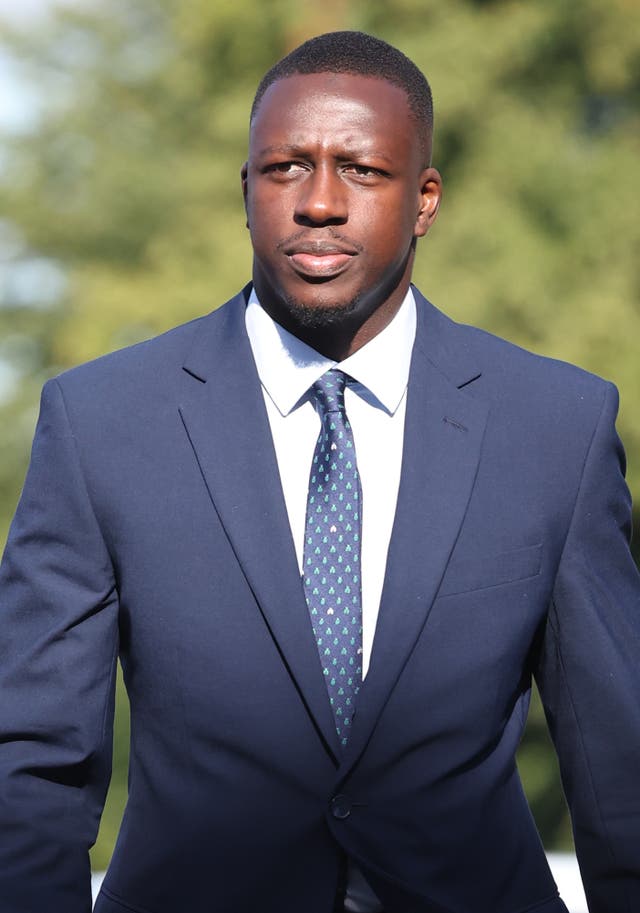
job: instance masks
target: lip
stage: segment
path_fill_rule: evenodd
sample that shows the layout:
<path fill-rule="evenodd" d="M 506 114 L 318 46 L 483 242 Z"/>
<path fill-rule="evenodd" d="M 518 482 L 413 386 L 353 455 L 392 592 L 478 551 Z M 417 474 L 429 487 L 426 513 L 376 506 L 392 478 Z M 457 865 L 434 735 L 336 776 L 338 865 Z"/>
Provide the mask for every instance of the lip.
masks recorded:
<path fill-rule="evenodd" d="M 289 255 L 289 259 L 296 271 L 304 275 L 311 276 L 328 276 L 337 274 L 343 270 L 350 262 L 354 254 L 338 253 L 317 255 L 304 252 L 297 252 L 297 253 Z"/>
<path fill-rule="evenodd" d="M 339 274 L 344 269 L 348 266 L 357 253 L 355 249 L 349 247 L 326 242 L 310 242 L 293 246 L 286 249 L 285 253 L 296 272 L 304 276 L 315 277 L 327 277 Z"/>

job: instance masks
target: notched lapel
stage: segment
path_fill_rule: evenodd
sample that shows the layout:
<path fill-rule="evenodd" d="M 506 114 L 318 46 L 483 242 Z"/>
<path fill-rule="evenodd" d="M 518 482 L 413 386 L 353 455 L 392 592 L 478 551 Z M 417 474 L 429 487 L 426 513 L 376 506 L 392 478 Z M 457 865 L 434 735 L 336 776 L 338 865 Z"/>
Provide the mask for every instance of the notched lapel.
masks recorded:
<path fill-rule="evenodd" d="M 214 506 L 267 625 L 310 713 L 327 747 L 335 757 L 338 749 L 336 732 L 305 600 L 281 486 L 275 453 L 259 380 L 244 323 L 245 298 L 239 296 L 209 318 L 183 368 L 193 380 L 180 408 L 182 419 Z"/>
<path fill-rule="evenodd" d="M 359 696 L 354 726 L 341 771 L 346 772 L 357 760 L 424 627 L 458 535 L 476 478 L 488 410 L 486 404 L 472 397 L 470 382 L 481 374 L 468 364 L 462 370 L 445 372 L 433 361 L 434 339 L 426 347 L 423 342 L 428 334 L 422 317 L 415 343 L 408 389 L 401 480 L 369 672 Z"/>

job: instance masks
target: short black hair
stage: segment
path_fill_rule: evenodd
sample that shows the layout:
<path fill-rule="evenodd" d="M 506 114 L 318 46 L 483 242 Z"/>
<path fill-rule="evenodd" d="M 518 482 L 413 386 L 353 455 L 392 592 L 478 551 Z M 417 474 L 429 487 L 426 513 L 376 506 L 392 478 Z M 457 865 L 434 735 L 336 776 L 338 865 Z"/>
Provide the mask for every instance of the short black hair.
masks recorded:
<path fill-rule="evenodd" d="M 410 113 L 416 123 L 422 145 L 429 155 L 433 125 L 433 106 L 431 90 L 427 79 L 417 66 L 399 50 L 381 39 L 359 31 L 336 31 L 313 37 L 293 50 L 273 66 L 263 77 L 257 89 L 251 109 L 250 121 L 253 120 L 266 90 L 278 80 L 299 74 L 307 75 L 319 73 L 339 73 L 383 79 L 404 90 L 408 101 Z"/>

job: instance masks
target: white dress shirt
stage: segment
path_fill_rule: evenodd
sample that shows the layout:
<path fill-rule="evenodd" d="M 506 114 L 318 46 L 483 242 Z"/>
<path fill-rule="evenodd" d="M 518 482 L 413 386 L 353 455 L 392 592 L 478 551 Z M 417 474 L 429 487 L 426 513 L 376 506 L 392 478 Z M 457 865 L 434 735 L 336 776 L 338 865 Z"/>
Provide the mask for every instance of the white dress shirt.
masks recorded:
<path fill-rule="evenodd" d="M 321 424 L 309 390 L 312 384 L 330 368 L 337 367 L 350 377 L 345 393 L 345 408 L 352 428 L 362 492 L 362 528 L 361 561 L 363 645 L 363 678 L 369 669 L 400 480 L 408 375 L 416 327 L 416 309 L 413 293 L 409 290 L 398 312 L 386 328 L 351 356 L 338 363 L 320 354 L 276 323 L 262 308 L 253 290 L 246 311 L 246 327 L 262 388 L 275 449 L 280 477 L 299 567 L 302 572 L 306 509 L 310 469 Z M 353 867 L 349 874 L 346 909 L 358 913 L 372 913 L 382 908 L 361 874 Z"/>

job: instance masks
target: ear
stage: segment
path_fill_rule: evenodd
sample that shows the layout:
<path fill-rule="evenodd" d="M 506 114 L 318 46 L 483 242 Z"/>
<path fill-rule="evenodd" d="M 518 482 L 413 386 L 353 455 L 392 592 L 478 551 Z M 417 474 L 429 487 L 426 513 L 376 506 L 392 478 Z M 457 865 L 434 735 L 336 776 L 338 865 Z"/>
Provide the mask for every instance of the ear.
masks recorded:
<path fill-rule="evenodd" d="M 248 162 L 245 162 L 241 168 L 241 181 L 242 191 L 244 203 L 245 212 L 247 215 L 246 227 L 249 228 L 248 215 L 247 205 L 248 189 L 247 179 L 248 173 Z"/>
<path fill-rule="evenodd" d="M 414 237 L 423 237 L 434 222 L 438 212 L 442 195 L 442 177 L 435 168 L 430 167 L 422 171 L 420 178 L 420 187 L 418 197 L 419 206 L 414 231 Z"/>

